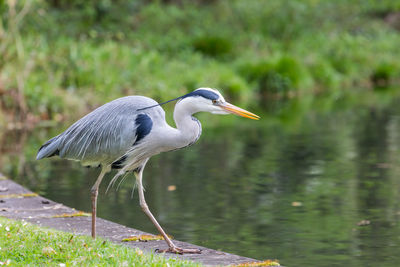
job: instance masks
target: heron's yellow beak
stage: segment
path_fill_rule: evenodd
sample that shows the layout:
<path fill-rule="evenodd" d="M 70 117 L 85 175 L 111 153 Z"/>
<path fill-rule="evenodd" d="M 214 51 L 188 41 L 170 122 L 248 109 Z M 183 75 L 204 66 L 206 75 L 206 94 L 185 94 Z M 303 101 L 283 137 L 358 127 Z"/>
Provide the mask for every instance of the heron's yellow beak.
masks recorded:
<path fill-rule="evenodd" d="M 259 116 L 241 108 L 226 102 L 225 103 L 221 103 L 220 106 L 221 108 L 230 113 L 238 115 L 243 117 L 252 119 L 257 120 L 261 119 L 260 118 Z"/>

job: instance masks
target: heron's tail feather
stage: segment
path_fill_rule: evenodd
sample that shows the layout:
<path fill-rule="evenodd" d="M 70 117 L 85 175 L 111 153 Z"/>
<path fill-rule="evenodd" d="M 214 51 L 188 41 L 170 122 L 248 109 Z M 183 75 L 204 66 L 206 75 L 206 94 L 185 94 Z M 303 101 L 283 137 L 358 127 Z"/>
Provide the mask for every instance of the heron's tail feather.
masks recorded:
<path fill-rule="evenodd" d="M 51 157 L 57 155 L 59 155 L 59 149 L 60 135 L 57 136 L 49 140 L 44 144 L 40 147 L 39 151 L 38 151 L 36 159 L 38 160 L 47 157 Z"/>

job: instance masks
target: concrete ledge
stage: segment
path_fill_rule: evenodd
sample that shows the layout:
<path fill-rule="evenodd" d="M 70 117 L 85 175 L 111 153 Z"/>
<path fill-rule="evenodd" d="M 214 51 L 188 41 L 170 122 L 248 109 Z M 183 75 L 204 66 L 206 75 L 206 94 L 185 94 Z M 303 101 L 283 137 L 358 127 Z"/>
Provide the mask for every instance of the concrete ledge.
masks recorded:
<path fill-rule="evenodd" d="M 22 186 L 8 179 L 0 180 L 0 216 L 12 219 L 29 221 L 31 223 L 63 231 L 81 235 L 90 235 L 91 217 L 74 209 L 50 200 L 33 193 Z M 150 235 L 147 233 L 99 218 L 97 219 L 97 232 L 98 236 L 119 244 L 134 248 L 139 248 L 144 251 L 150 252 L 156 249 L 166 249 L 167 246 L 164 240 L 141 242 L 136 241 L 130 242 L 122 242 L 123 239 L 132 236 L 137 236 L 145 234 Z M 187 254 L 183 255 L 165 254 L 165 257 L 176 257 L 185 260 L 189 260 L 207 265 L 234 265 L 258 261 L 253 259 L 194 245 L 180 241 L 174 240 L 177 245 L 184 248 L 198 248 L 202 249 L 202 254 Z M 76 216 L 66 217 L 71 214 Z"/>

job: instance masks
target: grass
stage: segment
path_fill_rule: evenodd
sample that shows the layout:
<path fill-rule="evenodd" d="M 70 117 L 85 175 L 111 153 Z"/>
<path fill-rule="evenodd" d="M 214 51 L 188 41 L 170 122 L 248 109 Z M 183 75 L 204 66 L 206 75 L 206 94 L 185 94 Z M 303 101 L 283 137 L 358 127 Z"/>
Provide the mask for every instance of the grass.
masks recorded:
<path fill-rule="evenodd" d="M 134 249 L 114 244 L 99 238 L 95 240 L 87 236 L 80 236 L 54 230 L 43 228 L 24 222 L 15 221 L 0 217 L 0 264 L 15 266 L 36 266 L 40 265 L 53 266 L 156 266 L 201 266 L 197 264 L 175 259 L 166 259 L 159 255 L 145 253 L 138 249 Z"/>

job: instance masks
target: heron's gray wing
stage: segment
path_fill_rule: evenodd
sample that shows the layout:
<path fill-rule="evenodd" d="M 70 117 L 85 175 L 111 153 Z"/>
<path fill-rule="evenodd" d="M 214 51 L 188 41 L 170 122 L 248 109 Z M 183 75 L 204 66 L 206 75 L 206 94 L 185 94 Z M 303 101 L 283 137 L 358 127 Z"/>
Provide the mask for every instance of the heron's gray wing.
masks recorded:
<path fill-rule="evenodd" d="M 113 112 L 109 114 L 100 114 L 103 116 L 91 116 L 85 117 L 69 128 L 62 136 L 60 151 L 59 153 L 60 157 L 65 158 L 79 160 L 83 162 L 108 162 L 114 160 L 125 149 L 134 143 L 136 138 L 134 121 L 135 121 L 136 114 L 123 114 L 123 115 Z M 89 115 L 101 115 L 95 113 Z"/>
<path fill-rule="evenodd" d="M 63 133 L 52 139 L 53 147 L 56 148 L 60 157 L 82 161 L 83 165 L 101 164 L 110 164 L 120 157 L 137 142 L 151 131 L 152 123 L 152 113 L 156 112 L 160 113 L 160 109 L 152 109 L 145 112 L 136 110 L 157 103 L 153 100 L 148 98 L 135 96 L 121 98 L 108 103 L 98 108 L 79 120 L 71 126 Z"/>

